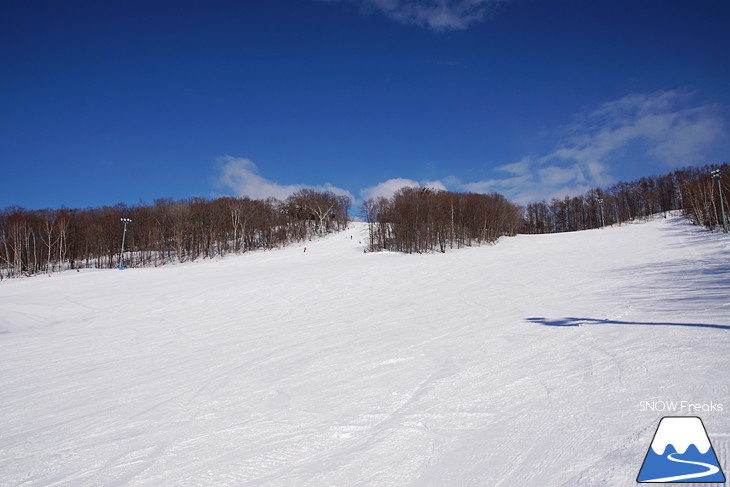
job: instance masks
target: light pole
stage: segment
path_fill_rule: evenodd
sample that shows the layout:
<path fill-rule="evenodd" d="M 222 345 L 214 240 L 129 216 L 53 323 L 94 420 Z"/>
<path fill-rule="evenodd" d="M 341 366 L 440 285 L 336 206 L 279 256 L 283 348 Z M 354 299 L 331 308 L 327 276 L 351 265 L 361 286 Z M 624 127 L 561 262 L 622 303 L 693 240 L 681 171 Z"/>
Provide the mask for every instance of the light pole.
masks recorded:
<path fill-rule="evenodd" d="M 127 229 L 127 224 L 132 222 L 132 220 L 128 218 L 121 218 L 120 220 L 123 222 L 124 226 L 123 236 L 122 240 L 121 251 L 119 261 L 119 269 L 122 270 L 123 268 L 123 260 L 124 246 Z"/>
<path fill-rule="evenodd" d="M 598 202 L 600 210 L 601 228 L 602 228 L 606 225 L 604 225 L 603 206 L 603 202 L 604 202 L 603 198 L 598 198 L 597 202 Z"/>
<path fill-rule="evenodd" d="M 724 208 L 723 197 L 721 183 L 720 169 L 716 169 L 711 172 L 711 177 L 717 181 L 720 198 L 721 213 L 722 217 L 722 222 L 723 232 L 727 233 L 728 231 L 725 215 Z"/>

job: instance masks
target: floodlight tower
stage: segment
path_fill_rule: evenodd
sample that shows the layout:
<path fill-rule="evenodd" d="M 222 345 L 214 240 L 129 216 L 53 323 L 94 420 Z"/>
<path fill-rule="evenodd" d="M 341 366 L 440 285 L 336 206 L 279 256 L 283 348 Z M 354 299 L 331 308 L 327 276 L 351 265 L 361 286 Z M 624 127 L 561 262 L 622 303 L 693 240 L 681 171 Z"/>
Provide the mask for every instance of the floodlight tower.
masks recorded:
<path fill-rule="evenodd" d="M 128 218 L 120 218 L 121 222 L 123 222 L 124 226 L 123 236 L 122 240 L 121 251 L 119 261 L 119 270 L 123 269 L 123 260 L 124 246 L 127 229 L 127 224 L 132 222 L 132 220 Z"/>
<path fill-rule="evenodd" d="M 727 233 L 728 231 L 726 219 L 725 215 L 723 197 L 721 183 L 721 175 L 719 169 L 716 169 L 711 172 L 711 177 L 717 181 L 720 198 L 721 213 L 722 217 L 722 222 L 723 232 Z"/>
<path fill-rule="evenodd" d="M 604 223 L 603 206 L 603 202 L 604 202 L 603 198 L 598 198 L 597 201 L 599 205 L 600 211 L 601 225 L 602 229 L 605 225 Z"/>

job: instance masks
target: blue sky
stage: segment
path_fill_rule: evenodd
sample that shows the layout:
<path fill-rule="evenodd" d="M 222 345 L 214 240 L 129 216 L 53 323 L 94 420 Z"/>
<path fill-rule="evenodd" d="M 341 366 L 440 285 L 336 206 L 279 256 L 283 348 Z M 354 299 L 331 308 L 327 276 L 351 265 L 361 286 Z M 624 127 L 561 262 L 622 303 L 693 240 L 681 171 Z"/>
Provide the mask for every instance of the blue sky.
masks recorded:
<path fill-rule="evenodd" d="M 4 2 L 0 8 L 0 167 L 2 171 L 1 207 L 16 205 L 31 209 L 149 203 L 158 198 L 235 195 L 284 197 L 304 187 L 352 195 L 357 203 L 370 196 L 387 196 L 403 185 L 429 186 L 457 191 L 499 192 L 518 203 L 581 193 L 588 188 L 670 171 L 678 167 L 730 160 L 730 2 L 662 0 L 422 0 L 241 0 L 237 1 Z"/>

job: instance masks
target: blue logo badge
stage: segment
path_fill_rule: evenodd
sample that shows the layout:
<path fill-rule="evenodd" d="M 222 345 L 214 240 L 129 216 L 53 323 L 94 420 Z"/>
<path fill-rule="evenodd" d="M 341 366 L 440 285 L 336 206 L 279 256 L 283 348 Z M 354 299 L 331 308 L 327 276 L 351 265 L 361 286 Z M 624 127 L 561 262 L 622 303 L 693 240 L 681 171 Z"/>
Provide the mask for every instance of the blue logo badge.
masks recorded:
<path fill-rule="evenodd" d="M 725 477 L 719 464 L 715 452 L 700 417 L 664 417 L 660 421 L 637 478 L 638 483 L 671 483 L 675 482 L 690 483 L 725 483 Z"/>

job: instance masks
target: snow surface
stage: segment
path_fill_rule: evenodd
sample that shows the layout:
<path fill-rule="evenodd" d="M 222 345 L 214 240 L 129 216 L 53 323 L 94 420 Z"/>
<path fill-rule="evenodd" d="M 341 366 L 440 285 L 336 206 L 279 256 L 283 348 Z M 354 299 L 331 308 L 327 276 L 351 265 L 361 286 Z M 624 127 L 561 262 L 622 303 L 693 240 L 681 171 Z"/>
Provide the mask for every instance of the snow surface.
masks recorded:
<path fill-rule="evenodd" d="M 355 222 L 348 231 L 292 248 L 160 268 L 72 272 L 0 283 L 0 485 L 287 486 L 612 486 L 633 484 L 661 416 L 701 416 L 722 466 L 728 466 L 730 435 L 730 238 L 706 232 L 673 217 L 648 223 L 566 234 L 503 238 L 495 245 L 427 255 L 363 252 L 366 226 Z M 699 404 L 723 404 L 724 411 L 642 412 L 640 401 L 686 401 Z"/>

